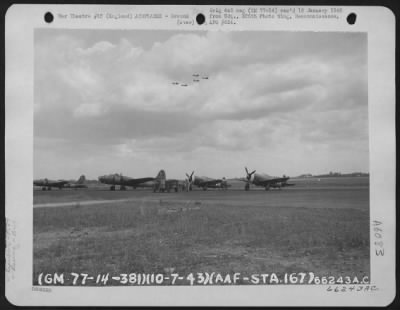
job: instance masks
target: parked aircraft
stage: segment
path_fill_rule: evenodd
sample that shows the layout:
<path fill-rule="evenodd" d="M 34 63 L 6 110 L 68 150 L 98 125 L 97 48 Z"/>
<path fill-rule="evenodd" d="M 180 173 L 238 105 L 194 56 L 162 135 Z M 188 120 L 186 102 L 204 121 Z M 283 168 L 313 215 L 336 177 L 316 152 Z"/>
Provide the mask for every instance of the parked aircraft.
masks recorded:
<path fill-rule="evenodd" d="M 154 192 L 165 192 L 165 191 L 169 192 L 172 190 L 176 192 L 177 192 L 184 189 L 185 185 L 184 181 L 175 179 L 166 179 L 166 174 L 164 170 L 160 170 L 160 171 L 155 179 L 141 184 L 137 187 L 150 188 L 152 188 Z"/>
<path fill-rule="evenodd" d="M 229 186 L 225 178 L 219 179 L 215 179 L 207 177 L 202 177 L 194 176 L 194 171 L 192 171 L 191 175 L 190 175 L 186 173 L 188 186 L 188 190 L 192 190 L 192 186 L 193 184 L 197 186 L 203 188 L 201 189 L 206 190 L 209 188 L 216 188 L 227 189 Z"/>
<path fill-rule="evenodd" d="M 282 178 L 276 177 L 272 177 L 266 174 L 257 174 L 255 170 L 250 173 L 249 172 L 246 166 L 245 168 L 246 174 L 246 178 L 244 181 L 246 182 L 245 189 L 247 192 L 250 188 L 250 184 L 253 184 L 257 186 L 261 186 L 265 187 L 265 190 L 269 190 L 271 188 L 277 188 L 281 189 L 283 187 L 288 186 L 292 186 L 295 184 L 290 184 L 286 182 L 290 179 L 284 175 Z"/>
<path fill-rule="evenodd" d="M 66 184 L 65 187 L 70 188 L 76 189 L 79 188 L 87 188 L 89 187 L 85 184 L 86 180 L 85 175 L 81 175 L 77 182 L 70 183 Z"/>
<path fill-rule="evenodd" d="M 61 189 L 67 184 L 69 183 L 68 181 L 64 180 L 50 180 L 46 178 L 44 179 L 38 179 L 33 181 L 34 186 L 38 186 L 42 187 L 42 190 L 51 190 L 53 187 Z"/>
<path fill-rule="evenodd" d="M 102 183 L 110 185 L 110 190 L 115 190 L 115 186 L 118 185 L 120 186 L 120 190 L 126 190 L 126 187 L 133 187 L 134 189 L 139 186 L 146 182 L 152 181 L 156 179 L 156 178 L 151 177 L 139 178 L 133 178 L 125 176 L 121 174 L 111 174 L 109 175 L 99 176 L 98 180 Z"/>

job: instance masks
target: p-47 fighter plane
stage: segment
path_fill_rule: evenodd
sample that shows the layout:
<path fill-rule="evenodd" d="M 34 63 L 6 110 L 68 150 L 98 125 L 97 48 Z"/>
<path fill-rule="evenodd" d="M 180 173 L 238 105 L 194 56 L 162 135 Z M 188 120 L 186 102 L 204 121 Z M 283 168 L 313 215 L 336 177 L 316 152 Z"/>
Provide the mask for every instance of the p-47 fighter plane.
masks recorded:
<path fill-rule="evenodd" d="M 250 184 L 253 184 L 257 186 L 261 186 L 265 187 L 265 190 L 269 190 L 271 188 L 277 188 L 281 189 L 282 187 L 289 186 L 294 186 L 294 184 L 290 184 L 286 182 L 290 179 L 284 175 L 282 178 L 276 177 L 272 177 L 266 174 L 257 174 L 255 170 L 250 173 L 249 172 L 246 166 L 245 168 L 246 174 L 246 178 L 244 181 L 246 182 L 245 189 L 247 192 L 250 188 Z"/>
<path fill-rule="evenodd" d="M 51 190 L 53 187 L 61 189 L 67 184 L 69 183 L 68 181 L 64 180 L 50 180 L 46 178 L 44 179 L 38 179 L 33 181 L 34 186 L 38 186 L 42 187 L 42 190 Z"/>
<path fill-rule="evenodd" d="M 98 177 L 98 180 L 102 183 L 110 185 L 110 190 L 113 191 L 115 190 L 115 186 L 118 185 L 120 186 L 120 190 L 126 190 L 126 187 L 133 187 L 133 189 L 142 185 L 147 182 L 155 180 L 156 178 L 151 177 L 139 178 L 133 178 L 125 176 L 124 175 L 115 173 L 117 174 L 113 174 L 101 176 Z"/>
<path fill-rule="evenodd" d="M 71 188 L 75 189 L 82 188 L 87 188 L 89 187 L 85 184 L 86 180 L 85 175 L 81 175 L 77 182 L 71 183 L 69 183 L 64 186 L 67 188 Z"/>
<path fill-rule="evenodd" d="M 206 177 L 202 177 L 194 176 L 194 171 L 192 171 L 191 175 L 190 175 L 186 173 L 187 178 L 188 190 L 192 190 L 192 186 L 193 184 L 197 186 L 203 188 L 201 189 L 206 190 L 209 188 L 215 188 L 226 189 L 230 186 L 225 178 L 219 179 L 215 179 Z"/>

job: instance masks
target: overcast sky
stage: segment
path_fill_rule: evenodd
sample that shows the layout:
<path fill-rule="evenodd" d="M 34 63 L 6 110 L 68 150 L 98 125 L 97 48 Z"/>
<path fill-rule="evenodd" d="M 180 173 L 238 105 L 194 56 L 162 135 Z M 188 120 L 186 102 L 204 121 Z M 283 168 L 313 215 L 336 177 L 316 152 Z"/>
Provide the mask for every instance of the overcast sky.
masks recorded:
<path fill-rule="evenodd" d="M 277 176 L 310 173 L 369 171 L 367 73 L 367 35 L 362 33 L 273 32 L 212 32 L 69 30 L 40 29 L 35 31 L 34 178 L 77 178 L 81 173 L 92 179 L 101 175 L 115 172 L 134 177 L 155 176 L 160 168 L 166 169 L 167 177 L 184 178 L 186 173 L 195 170 L 195 174 L 213 177 L 240 177 L 245 175 L 244 167 Z M 194 72 L 210 78 L 196 83 L 192 81 Z M 172 85 L 173 81 L 187 83 L 188 87 Z"/>

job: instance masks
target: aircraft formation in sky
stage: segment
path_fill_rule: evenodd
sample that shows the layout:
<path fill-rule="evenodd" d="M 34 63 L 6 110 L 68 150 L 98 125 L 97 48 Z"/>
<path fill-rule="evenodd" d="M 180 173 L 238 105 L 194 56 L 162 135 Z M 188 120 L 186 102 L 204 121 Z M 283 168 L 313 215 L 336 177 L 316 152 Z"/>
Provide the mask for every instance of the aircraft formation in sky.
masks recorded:
<path fill-rule="evenodd" d="M 165 170 L 160 170 L 156 177 L 151 177 L 133 178 L 116 173 L 107 175 L 99 176 L 98 181 L 103 184 L 110 185 L 109 190 L 115 191 L 117 185 L 121 191 L 129 188 L 151 188 L 154 192 L 187 191 L 192 191 L 194 186 L 206 190 L 210 188 L 226 190 L 232 186 L 226 178 L 212 178 L 204 176 L 200 176 L 194 175 L 194 171 L 190 174 L 186 173 L 186 180 L 172 179 L 167 180 Z M 256 173 L 256 169 L 250 173 L 245 166 L 246 178 L 231 179 L 245 182 L 244 190 L 248 191 L 251 185 L 264 187 L 266 191 L 272 188 L 276 188 L 280 189 L 287 186 L 295 185 L 286 182 L 290 179 L 286 176 L 280 177 L 272 177 L 266 174 L 260 173 Z M 72 182 L 64 180 L 57 180 L 41 179 L 33 181 L 34 186 L 40 187 L 44 190 L 51 190 L 52 188 L 69 189 L 88 188 L 84 174 L 76 182 Z"/>
<path fill-rule="evenodd" d="M 191 79 L 192 84 L 189 84 L 191 83 L 187 81 L 183 82 L 173 81 L 171 84 L 175 86 L 187 87 L 196 83 L 200 83 L 202 79 L 203 80 L 208 80 L 209 78 L 209 77 L 205 75 L 201 75 L 197 73 L 193 73 L 195 74 L 192 74 L 192 81 Z"/>

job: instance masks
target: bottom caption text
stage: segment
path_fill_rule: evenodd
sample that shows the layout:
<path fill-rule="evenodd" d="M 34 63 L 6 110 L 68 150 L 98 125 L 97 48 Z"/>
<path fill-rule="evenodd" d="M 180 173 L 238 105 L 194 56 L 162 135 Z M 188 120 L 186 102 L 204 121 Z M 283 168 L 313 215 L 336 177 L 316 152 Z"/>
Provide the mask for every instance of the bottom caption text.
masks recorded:
<path fill-rule="evenodd" d="M 176 285 L 236 285 L 251 284 L 256 285 L 297 284 L 336 285 L 362 285 L 369 284 L 369 276 L 319 276 L 312 272 L 286 273 L 282 274 L 268 273 L 245 275 L 238 273 L 224 274 L 213 272 L 208 272 L 190 273 L 185 275 L 177 273 L 172 273 L 168 275 L 160 273 L 156 274 L 144 273 L 130 273 L 113 275 L 109 273 L 91 275 L 83 273 L 39 273 L 37 280 L 38 286 L 69 285 L 95 286 L 110 285 Z"/>

